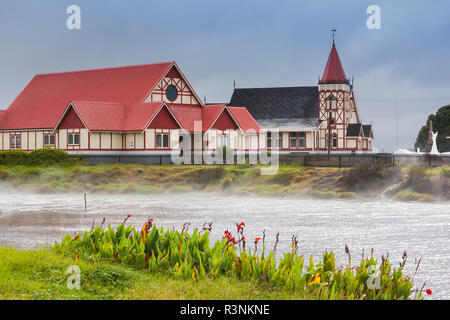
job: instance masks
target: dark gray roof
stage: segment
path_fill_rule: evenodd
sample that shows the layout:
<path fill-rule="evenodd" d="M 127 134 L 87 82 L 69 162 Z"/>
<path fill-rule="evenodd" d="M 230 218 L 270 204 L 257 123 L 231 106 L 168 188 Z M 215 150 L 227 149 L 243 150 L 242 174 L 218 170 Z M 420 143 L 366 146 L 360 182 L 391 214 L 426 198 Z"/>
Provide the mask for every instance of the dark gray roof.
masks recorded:
<path fill-rule="evenodd" d="M 359 123 L 355 124 L 349 124 L 347 129 L 347 133 L 346 136 L 353 137 L 358 137 L 360 136 L 361 128 L 361 124 Z"/>
<path fill-rule="evenodd" d="M 314 118 L 318 119 L 318 86 L 311 87 L 290 87 L 268 88 L 235 89 L 229 105 L 246 107 L 247 109 L 255 119 L 273 119 Z"/>
<path fill-rule="evenodd" d="M 318 127 L 320 123 L 317 118 L 294 118 L 290 119 L 261 119 L 257 120 L 260 127 L 265 130 L 279 130 L 295 132 L 296 131 L 313 131 Z"/>
<path fill-rule="evenodd" d="M 372 130 L 372 125 L 363 125 L 363 129 L 364 135 L 365 137 L 369 137 Z"/>

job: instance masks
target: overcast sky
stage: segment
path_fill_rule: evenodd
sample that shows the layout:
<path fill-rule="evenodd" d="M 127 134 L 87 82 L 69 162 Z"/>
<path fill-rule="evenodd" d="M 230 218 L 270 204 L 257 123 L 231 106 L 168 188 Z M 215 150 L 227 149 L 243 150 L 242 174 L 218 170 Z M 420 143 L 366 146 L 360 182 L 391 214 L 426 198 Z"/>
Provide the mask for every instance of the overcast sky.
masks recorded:
<path fill-rule="evenodd" d="M 232 93 L 234 79 L 237 87 L 302 86 L 317 85 L 318 77 L 322 75 L 331 47 L 330 28 L 337 27 L 336 44 L 347 76 L 355 78 L 355 90 L 362 122 L 374 124 L 374 146 L 385 151 L 412 147 L 418 131 L 430 113 L 435 113 L 439 107 L 450 103 L 450 4 L 448 0 L 419 1 L 309 0 L 254 0 L 199 0 L 155 1 L 143 0 L 75 1 L 56 0 L 36 1 L 2 0 L 0 4 L 0 108 L 6 108 L 35 74 L 176 60 L 200 97 L 207 96 L 207 102 L 228 102 Z M 69 30 L 66 26 L 66 8 L 73 3 L 81 8 L 81 30 Z M 369 30 L 366 25 L 368 5 L 377 4 L 381 9 L 381 30 Z M 398 104 L 398 146 L 396 136 L 396 100 Z"/>

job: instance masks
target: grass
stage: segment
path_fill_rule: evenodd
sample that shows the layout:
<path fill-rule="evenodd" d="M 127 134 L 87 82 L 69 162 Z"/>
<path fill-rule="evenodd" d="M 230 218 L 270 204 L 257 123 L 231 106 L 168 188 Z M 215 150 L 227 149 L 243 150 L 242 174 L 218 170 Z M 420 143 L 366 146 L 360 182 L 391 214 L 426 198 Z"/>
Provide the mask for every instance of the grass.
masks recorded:
<path fill-rule="evenodd" d="M 394 200 L 401 201 L 410 201 L 427 202 L 431 202 L 433 201 L 433 197 L 431 195 L 414 192 L 409 189 L 404 190 L 400 191 L 394 196 Z"/>
<path fill-rule="evenodd" d="M 241 299 L 245 300 L 260 299 L 299 299 L 301 295 L 274 289 L 263 283 L 239 280 L 226 277 L 220 277 L 216 279 L 203 279 L 196 281 L 192 280 L 178 279 L 160 274 L 156 275 L 146 271 L 141 271 L 121 265 L 106 263 L 89 263 L 58 254 L 54 249 L 22 250 L 11 248 L 0 247 L 0 299 L 127 299 L 150 299 L 154 300 L 163 299 L 188 299 L 192 300 L 221 299 Z M 81 289 L 68 289 L 66 283 L 70 274 L 65 273 L 68 267 L 75 264 L 81 269 Z"/>
<path fill-rule="evenodd" d="M 90 166 L 79 163 L 68 165 L 49 166 L 46 161 L 46 165 L 2 165 L 0 160 L 0 182 L 14 188 L 43 192 L 82 192 L 105 193 L 159 193 L 163 192 L 184 193 L 191 191 L 225 192 L 229 194 L 244 195 L 256 195 L 272 197 L 288 197 L 299 198 L 310 197 L 322 199 L 352 199 L 360 197 L 376 197 L 390 186 L 400 182 L 403 175 L 408 177 L 396 191 L 400 192 L 409 190 L 415 193 L 431 195 L 425 201 L 450 199 L 450 169 L 446 167 L 435 168 L 417 167 L 394 168 L 381 163 L 374 163 L 365 167 L 361 165 L 353 168 L 326 168 L 306 167 L 299 164 L 281 165 L 275 175 L 260 175 L 261 166 L 243 165 L 218 166 L 200 165 L 154 165 L 122 164 L 102 164 Z M 404 196 L 400 194 L 394 199 L 403 200 Z"/>

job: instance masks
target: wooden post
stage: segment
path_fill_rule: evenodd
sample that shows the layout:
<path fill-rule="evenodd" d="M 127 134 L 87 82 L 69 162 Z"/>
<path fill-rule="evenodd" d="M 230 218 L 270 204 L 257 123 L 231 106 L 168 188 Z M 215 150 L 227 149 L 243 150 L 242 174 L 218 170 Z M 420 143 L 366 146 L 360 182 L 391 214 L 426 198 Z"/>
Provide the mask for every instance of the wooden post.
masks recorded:
<path fill-rule="evenodd" d="M 87 210 L 87 204 L 86 193 L 84 193 L 84 199 L 85 209 L 85 213 Z"/>

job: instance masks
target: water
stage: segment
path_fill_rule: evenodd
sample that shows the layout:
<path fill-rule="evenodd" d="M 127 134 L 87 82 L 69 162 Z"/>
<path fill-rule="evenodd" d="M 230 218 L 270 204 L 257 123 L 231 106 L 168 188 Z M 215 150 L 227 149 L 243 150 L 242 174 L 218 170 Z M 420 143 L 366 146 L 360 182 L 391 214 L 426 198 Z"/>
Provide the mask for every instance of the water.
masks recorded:
<path fill-rule="evenodd" d="M 128 222 L 139 227 L 151 216 L 160 227 L 180 229 L 185 222 L 191 222 L 190 229 L 194 227 L 201 228 L 204 222 L 213 222 L 212 241 L 221 237 L 226 229 L 236 234 L 235 222 L 244 221 L 247 225 L 245 235 L 248 240 L 247 245 L 253 247 L 253 238 L 262 236 L 262 230 L 266 230 L 266 249 L 273 249 L 276 232 L 280 233 L 278 253 L 289 250 L 292 234 L 297 235 L 299 242 L 299 253 L 319 258 L 325 249 L 334 251 L 338 264 L 346 264 L 347 258 L 344 249 L 345 244 L 349 246 L 354 264 L 359 263 L 363 248 L 367 255 L 373 247 L 377 258 L 389 252 L 391 262 L 397 266 L 405 249 L 409 255 L 405 270 L 411 276 L 415 271 L 414 259 L 423 258 L 415 280 L 419 288 L 426 280 L 426 287 L 433 290 L 432 299 L 450 299 L 450 203 L 408 203 L 377 199 L 370 201 L 291 199 L 228 196 L 207 193 L 142 195 L 98 195 L 91 194 L 87 195 L 88 211 L 84 212 L 83 194 L 32 194 L 0 192 L 0 209 L 3 213 L 0 217 L 0 245 L 24 248 L 51 245 L 68 233 L 73 235 L 80 230 L 90 229 L 94 218 L 99 225 L 103 217 L 114 227 L 121 222 L 128 213 L 132 215 Z"/>

